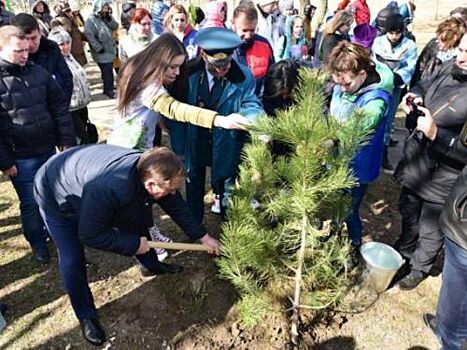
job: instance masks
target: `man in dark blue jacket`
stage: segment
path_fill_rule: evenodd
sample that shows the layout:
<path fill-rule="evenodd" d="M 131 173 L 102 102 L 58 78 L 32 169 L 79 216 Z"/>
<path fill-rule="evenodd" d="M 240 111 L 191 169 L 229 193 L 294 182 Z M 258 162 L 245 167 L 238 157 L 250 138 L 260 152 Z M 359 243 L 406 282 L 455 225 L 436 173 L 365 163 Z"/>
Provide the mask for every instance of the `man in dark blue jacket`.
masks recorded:
<path fill-rule="evenodd" d="M 177 188 L 185 181 L 186 171 L 180 158 L 166 148 L 153 148 L 142 154 L 137 151 L 110 145 L 95 145 L 82 148 L 75 148 L 53 157 L 39 169 L 35 180 L 34 193 L 41 210 L 41 214 L 59 253 L 59 269 L 75 313 L 80 322 L 84 337 L 92 344 L 99 345 L 105 341 L 105 334 L 98 321 L 92 295 L 87 282 L 83 245 L 128 256 L 135 255 L 142 268 L 143 275 L 149 275 L 180 272 L 182 266 L 159 263 L 156 253 L 147 244 L 148 228 L 152 223 L 152 202 L 156 201 L 169 216 L 193 239 L 198 239 L 210 248 L 211 253 L 219 253 L 219 242 L 207 234 L 203 226 L 196 220 L 179 193 Z"/>
<path fill-rule="evenodd" d="M 68 110 L 69 104 L 66 100 L 60 87 L 48 72 L 41 67 L 28 63 L 28 42 L 25 35 L 19 28 L 12 26 L 3 26 L 0 30 L 0 170 L 4 175 L 9 176 L 20 199 L 21 220 L 24 234 L 33 250 L 34 257 L 40 262 L 48 262 L 50 258 L 46 242 L 47 237 L 37 204 L 33 196 L 33 183 L 34 175 L 42 164 L 55 152 L 55 148 L 65 149 L 76 144 L 75 135 L 71 116 Z"/>
<path fill-rule="evenodd" d="M 57 44 L 54 42 L 42 36 L 37 20 L 32 15 L 24 13 L 20 13 L 11 19 L 11 25 L 17 27 L 25 33 L 28 41 L 29 57 L 29 61 L 34 63 L 42 67 L 50 73 L 56 80 L 63 90 L 65 96 L 68 103 L 70 103 L 73 90 L 73 77 L 65 61 Z"/>

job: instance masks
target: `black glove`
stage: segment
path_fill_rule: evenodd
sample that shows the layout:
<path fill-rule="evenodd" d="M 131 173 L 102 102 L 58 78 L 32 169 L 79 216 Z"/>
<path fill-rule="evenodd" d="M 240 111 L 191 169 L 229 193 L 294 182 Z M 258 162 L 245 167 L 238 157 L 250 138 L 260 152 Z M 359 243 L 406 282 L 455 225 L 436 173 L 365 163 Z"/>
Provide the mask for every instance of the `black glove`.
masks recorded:
<path fill-rule="evenodd" d="M 394 86 L 400 86 L 404 85 L 404 82 L 401 77 L 398 73 L 394 73 Z"/>

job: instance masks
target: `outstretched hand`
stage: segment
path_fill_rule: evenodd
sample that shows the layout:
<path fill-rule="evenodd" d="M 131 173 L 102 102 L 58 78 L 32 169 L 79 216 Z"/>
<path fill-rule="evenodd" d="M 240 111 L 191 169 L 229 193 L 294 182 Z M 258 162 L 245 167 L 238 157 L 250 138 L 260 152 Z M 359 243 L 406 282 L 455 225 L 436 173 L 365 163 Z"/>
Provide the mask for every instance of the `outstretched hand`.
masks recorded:
<path fill-rule="evenodd" d="M 247 118 L 237 113 L 233 113 L 227 116 L 222 116 L 218 115 L 215 117 L 214 124 L 215 127 L 219 127 L 227 129 L 231 129 L 246 130 L 248 125 L 250 125 L 250 123 Z"/>

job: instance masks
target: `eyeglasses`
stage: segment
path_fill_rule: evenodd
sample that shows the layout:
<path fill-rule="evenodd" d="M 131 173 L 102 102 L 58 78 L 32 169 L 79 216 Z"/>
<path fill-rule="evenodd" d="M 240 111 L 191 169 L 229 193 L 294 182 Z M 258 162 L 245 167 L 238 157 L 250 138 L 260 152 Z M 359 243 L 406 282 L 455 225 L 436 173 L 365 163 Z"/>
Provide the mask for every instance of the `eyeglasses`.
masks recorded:
<path fill-rule="evenodd" d="M 140 22 L 139 24 L 142 26 L 151 26 L 151 22 Z"/>

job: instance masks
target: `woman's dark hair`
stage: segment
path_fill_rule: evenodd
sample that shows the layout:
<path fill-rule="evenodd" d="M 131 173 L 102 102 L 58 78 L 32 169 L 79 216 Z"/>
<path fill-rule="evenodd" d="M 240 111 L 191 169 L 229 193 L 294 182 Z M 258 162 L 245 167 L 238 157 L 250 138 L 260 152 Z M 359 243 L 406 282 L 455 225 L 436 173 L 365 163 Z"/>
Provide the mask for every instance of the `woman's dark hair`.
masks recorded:
<path fill-rule="evenodd" d="M 293 102 L 291 95 L 300 82 L 299 71 L 300 66 L 295 60 L 289 59 L 291 60 L 282 60 L 270 66 L 264 82 L 263 100 L 267 114 L 273 114 L 269 109 L 284 108 L 290 106 Z"/>
<path fill-rule="evenodd" d="M 150 84 L 162 84 L 163 77 L 165 72 L 175 57 L 182 56 L 187 57 L 186 49 L 181 41 L 179 41 L 175 35 L 170 33 L 165 33 L 161 35 L 146 48 L 142 51 L 130 58 L 119 72 L 118 95 L 118 99 L 117 110 L 124 111 L 126 107 L 136 96 Z M 175 81 L 187 79 L 186 66 L 186 61 L 180 68 L 180 73 Z"/>

